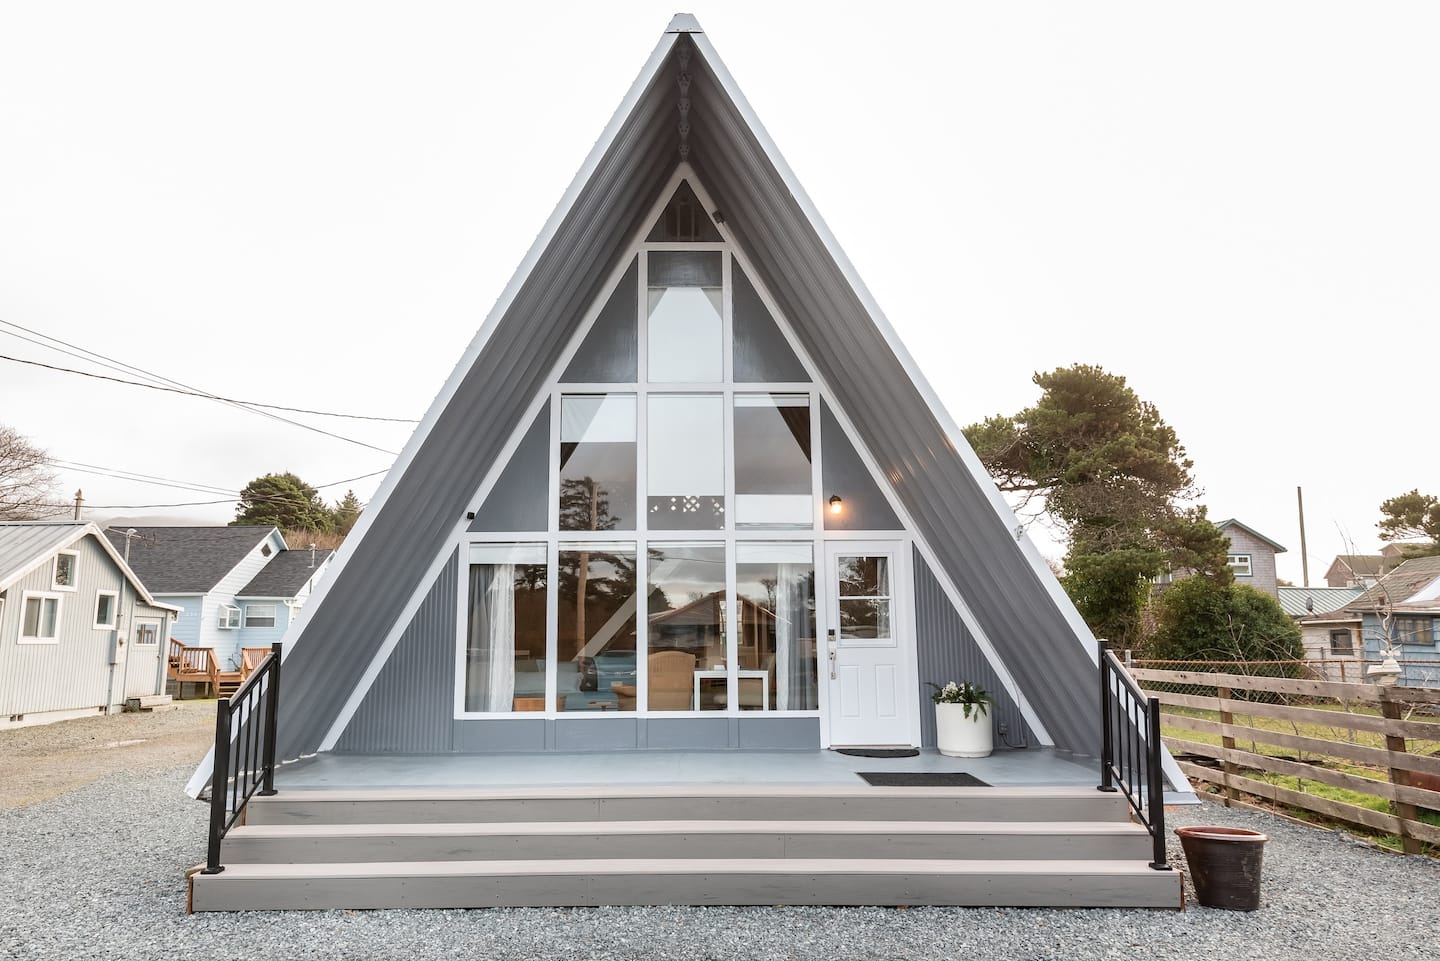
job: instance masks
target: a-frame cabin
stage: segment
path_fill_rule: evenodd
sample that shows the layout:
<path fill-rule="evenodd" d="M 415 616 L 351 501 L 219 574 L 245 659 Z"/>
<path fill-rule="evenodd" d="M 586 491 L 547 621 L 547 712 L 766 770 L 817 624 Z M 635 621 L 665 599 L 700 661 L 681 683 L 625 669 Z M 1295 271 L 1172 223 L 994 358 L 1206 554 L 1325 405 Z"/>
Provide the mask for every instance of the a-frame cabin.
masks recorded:
<path fill-rule="evenodd" d="M 277 795 L 250 799 L 247 822 L 224 837 L 223 871 L 192 876 L 195 909 L 627 903 L 965 903 L 1179 906 L 1177 873 L 1148 869 L 1153 844 L 1120 795 L 1097 792 L 1103 731 L 1097 644 L 821 220 L 693 17 L 676 17 L 287 639 L 277 743 Z M 993 693 L 998 752 L 966 763 L 937 755 L 928 681 L 971 680 Z M 857 771 L 969 775 L 988 787 L 871 787 Z M 853 758 L 831 748 L 921 749 L 913 758 Z M 189 786 L 197 794 L 211 777 L 208 759 Z"/>

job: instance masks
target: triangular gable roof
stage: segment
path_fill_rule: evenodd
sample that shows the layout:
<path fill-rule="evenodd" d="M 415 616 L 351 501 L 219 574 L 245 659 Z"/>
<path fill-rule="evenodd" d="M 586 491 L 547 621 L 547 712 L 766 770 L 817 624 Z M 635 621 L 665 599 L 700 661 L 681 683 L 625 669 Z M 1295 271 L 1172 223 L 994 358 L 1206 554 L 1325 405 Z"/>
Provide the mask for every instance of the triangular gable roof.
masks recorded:
<path fill-rule="evenodd" d="M 285 759 L 318 751 L 355 708 L 383 661 L 381 647 L 394 643 L 446 562 L 482 479 L 515 448 L 579 319 L 628 266 L 615 259 L 631 238 L 652 225 L 645 219 L 679 169 L 678 75 L 681 50 L 688 54 L 689 94 L 688 158 L 745 270 L 769 291 L 850 428 L 859 436 L 923 541 L 919 546 L 943 583 L 960 587 L 953 597 L 1014 675 L 1058 747 L 1093 754 L 1099 749 L 1098 693 L 1094 681 L 1099 646 L 857 275 L 693 18 L 683 15 L 673 21 L 556 209 L 290 632 L 279 752 Z"/>
<path fill-rule="evenodd" d="M 1346 611 L 1376 611 L 1382 608 L 1395 609 L 1402 608 L 1419 593 L 1426 596 L 1415 605 L 1430 608 L 1427 589 L 1440 577 L 1440 555 L 1406 560 L 1358 597 L 1344 606 Z"/>
<path fill-rule="evenodd" d="M 1241 529 L 1257 539 L 1267 544 L 1274 549 L 1276 553 L 1282 553 L 1288 551 L 1285 547 L 1251 527 L 1233 518 L 1216 522 L 1216 527 L 1222 530 L 1232 526 Z"/>
<path fill-rule="evenodd" d="M 232 571 L 263 541 L 280 533 L 274 526 L 253 525 L 239 526 L 212 526 L 168 526 L 128 528 L 138 533 L 131 540 L 129 552 L 131 565 L 154 592 L 161 595 L 206 594 Z M 124 549 L 125 533 L 117 529 L 108 529 L 104 534 L 117 549 Z"/>
<path fill-rule="evenodd" d="M 328 550 L 295 549 L 279 552 L 243 587 L 235 593 L 237 598 L 294 598 L 307 582 L 324 570 L 334 551 Z"/>
<path fill-rule="evenodd" d="M 135 590 L 138 597 L 147 605 L 180 610 L 172 605 L 157 603 L 146 585 L 94 523 L 79 521 L 24 521 L 20 522 L 0 522 L 0 591 L 6 590 L 15 582 L 46 562 L 57 552 L 66 549 L 88 536 L 93 537 L 97 544 L 110 558 Z"/>

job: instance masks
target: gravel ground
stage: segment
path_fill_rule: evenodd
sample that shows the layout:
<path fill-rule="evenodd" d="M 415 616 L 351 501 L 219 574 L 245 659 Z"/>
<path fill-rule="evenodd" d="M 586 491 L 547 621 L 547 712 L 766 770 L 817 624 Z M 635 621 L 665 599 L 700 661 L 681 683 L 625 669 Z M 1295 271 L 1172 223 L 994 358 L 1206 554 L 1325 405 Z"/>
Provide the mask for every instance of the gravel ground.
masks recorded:
<path fill-rule="evenodd" d="M 1243 914 L 1193 907 L 1184 913 L 1101 910 L 708 908 L 514 909 L 185 915 L 184 869 L 203 858 L 205 808 L 180 792 L 205 741 L 181 735 L 178 722 L 159 714 L 157 724 L 102 738 L 49 727 L 54 744 L 109 743 L 166 730 L 176 751 L 188 740 L 199 744 L 178 763 L 154 767 L 156 753 L 129 755 L 137 764 L 128 770 L 123 748 L 91 747 L 91 754 L 116 770 L 82 786 L 0 811 L 0 958 L 49 959 L 369 958 L 580 959 L 812 959 L 874 958 L 1133 959 L 1287 959 L 1314 949 L 1329 959 L 1393 961 L 1437 957 L 1434 897 L 1440 889 L 1440 862 L 1383 853 L 1346 835 L 1296 825 L 1272 816 L 1210 804 L 1174 811 L 1175 824 L 1215 823 L 1262 830 L 1268 834 L 1262 910 Z M 13 769 L 16 732 L 0 732 L 0 771 Z M 190 726 L 203 731 L 204 715 L 197 709 Z"/>

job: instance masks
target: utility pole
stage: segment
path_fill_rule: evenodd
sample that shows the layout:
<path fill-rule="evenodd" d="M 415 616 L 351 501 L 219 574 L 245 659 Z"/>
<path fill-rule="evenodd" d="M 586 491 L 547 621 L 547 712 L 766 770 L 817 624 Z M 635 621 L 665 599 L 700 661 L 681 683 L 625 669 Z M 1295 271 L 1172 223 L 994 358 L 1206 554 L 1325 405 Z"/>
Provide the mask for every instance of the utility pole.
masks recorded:
<path fill-rule="evenodd" d="M 74 497 L 74 506 L 73 519 L 77 521 L 81 520 L 81 515 L 83 503 L 83 490 L 76 490 Z"/>
<path fill-rule="evenodd" d="M 1302 565 L 1302 583 L 1305 588 L 1309 588 L 1308 567 L 1308 555 L 1306 545 L 1306 539 L 1303 506 L 1303 495 L 1302 488 L 1297 485 L 1297 503 L 1299 515 L 1299 519 Z"/>

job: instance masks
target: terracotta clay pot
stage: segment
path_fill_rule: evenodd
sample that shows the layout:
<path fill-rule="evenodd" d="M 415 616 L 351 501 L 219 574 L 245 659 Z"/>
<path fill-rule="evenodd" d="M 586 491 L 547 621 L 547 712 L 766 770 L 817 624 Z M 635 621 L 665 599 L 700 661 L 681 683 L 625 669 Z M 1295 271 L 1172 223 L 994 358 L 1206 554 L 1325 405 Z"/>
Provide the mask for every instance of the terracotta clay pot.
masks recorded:
<path fill-rule="evenodd" d="M 1175 832 L 1180 839 L 1199 903 L 1204 906 L 1236 911 L 1253 911 L 1260 907 L 1261 878 L 1264 846 L 1269 837 L 1259 832 L 1225 827 L 1198 826 L 1177 828 Z"/>

